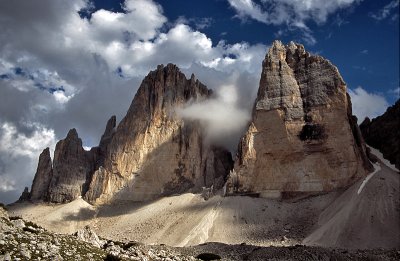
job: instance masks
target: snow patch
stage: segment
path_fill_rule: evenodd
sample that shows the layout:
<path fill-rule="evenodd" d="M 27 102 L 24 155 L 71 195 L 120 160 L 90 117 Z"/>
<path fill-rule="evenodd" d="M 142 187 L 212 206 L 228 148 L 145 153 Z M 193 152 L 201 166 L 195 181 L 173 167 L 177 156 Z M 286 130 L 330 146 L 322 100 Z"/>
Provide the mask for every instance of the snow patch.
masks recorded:
<path fill-rule="evenodd" d="M 367 147 L 371 149 L 371 153 L 378 157 L 379 160 L 385 165 L 391 169 L 397 172 L 399 172 L 399 169 L 396 168 L 395 165 L 390 163 L 389 160 L 388 160 L 384 158 L 382 153 L 378 150 L 368 145 L 366 145 Z"/>
<path fill-rule="evenodd" d="M 368 176 L 364 179 L 357 192 L 358 196 L 361 193 L 364 187 L 367 183 L 373 176 L 376 173 L 381 170 L 381 168 L 378 162 L 377 164 L 373 164 L 374 166 L 374 171 L 372 173 L 368 174 Z"/>

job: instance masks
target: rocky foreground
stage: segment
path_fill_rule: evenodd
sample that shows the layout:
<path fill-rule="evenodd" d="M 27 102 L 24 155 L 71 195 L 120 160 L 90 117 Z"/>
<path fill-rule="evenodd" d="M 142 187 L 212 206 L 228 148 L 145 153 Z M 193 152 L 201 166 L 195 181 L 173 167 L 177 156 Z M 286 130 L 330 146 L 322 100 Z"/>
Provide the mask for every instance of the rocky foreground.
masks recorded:
<path fill-rule="evenodd" d="M 230 245 L 219 243 L 208 243 L 192 247 L 178 248 L 169 247 L 165 245 L 145 245 L 135 242 L 118 242 L 100 239 L 87 227 L 72 235 L 64 235 L 52 233 L 34 224 L 15 217 L 10 218 L 4 209 L 0 207 L 0 260 L 265 260 L 269 259 L 274 260 L 400 260 L 400 251 L 392 250 L 350 250 L 330 249 L 298 245 L 287 247 L 262 247 L 243 244 L 237 245 Z"/>
<path fill-rule="evenodd" d="M 2 208 L 0 208 L 0 260 L 199 260 L 188 254 L 183 254 L 178 251 L 164 247 L 154 247 L 146 246 L 136 243 L 125 243 L 101 240 L 88 228 L 83 229 L 72 235 L 64 235 L 52 233 L 42 228 L 31 222 L 24 221 L 23 219 L 13 217 L 9 218 L 7 212 Z"/>

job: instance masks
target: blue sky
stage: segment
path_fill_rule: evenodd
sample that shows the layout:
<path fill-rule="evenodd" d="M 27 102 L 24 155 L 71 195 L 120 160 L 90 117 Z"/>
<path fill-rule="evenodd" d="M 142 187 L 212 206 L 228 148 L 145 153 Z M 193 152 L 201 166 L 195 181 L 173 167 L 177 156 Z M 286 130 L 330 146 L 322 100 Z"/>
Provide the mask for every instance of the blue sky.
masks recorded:
<path fill-rule="evenodd" d="M 399 0 L 332 0 L 328 1 L 312 0 L 190 0 L 132 0 L 106 1 L 70 0 L 12 1 L 0 0 L 0 201 L 8 202 L 14 200 L 24 187 L 30 185 L 36 169 L 38 156 L 46 146 L 53 151 L 57 140 L 64 138 L 70 128 L 76 128 L 86 147 L 97 145 L 108 118 L 116 114 L 118 122 L 124 116 L 142 79 L 159 64 L 176 63 L 189 78 L 191 73 L 217 93 L 212 107 L 214 111 L 202 115 L 216 133 L 223 132 L 228 146 L 236 147 L 237 138 L 247 119 L 257 91 L 262 61 L 272 41 L 278 39 L 286 43 L 293 40 L 305 45 L 306 50 L 323 56 L 336 65 L 347 84 L 353 103 L 353 112 L 362 120 L 365 116 L 374 117 L 381 114 L 399 98 Z M 217 124 L 229 118 L 223 129 Z"/>

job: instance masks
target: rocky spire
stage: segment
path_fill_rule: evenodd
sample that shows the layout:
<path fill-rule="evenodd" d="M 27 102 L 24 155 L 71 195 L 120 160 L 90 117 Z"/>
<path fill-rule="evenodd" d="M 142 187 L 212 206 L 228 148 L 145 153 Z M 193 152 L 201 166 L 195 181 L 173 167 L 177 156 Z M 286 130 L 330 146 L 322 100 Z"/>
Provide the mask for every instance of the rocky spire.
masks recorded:
<path fill-rule="evenodd" d="M 51 157 L 49 148 L 47 146 L 40 155 L 37 170 L 32 184 L 30 196 L 30 200 L 46 200 L 50 183 L 53 173 Z"/>
<path fill-rule="evenodd" d="M 49 187 L 48 199 L 52 202 L 67 202 L 84 195 L 83 186 L 93 170 L 93 164 L 87 152 L 83 149 L 81 140 L 78 136 L 76 129 L 71 129 L 64 140 L 60 140 L 56 145 L 53 163 L 53 175 Z"/>
<path fill-rule="evenodd" d="M 17 202 L 23 202 L 29 200 L 30 196 L 30 195 L 28 187 L 25 187 L 24 190 L 19 198 Z"/>
<path fill-rule="evenodd" d="M 370 166 L 365 156 L 365 148 L 357 135 L 357 130 L 352 121 L 350 97 L 346 94 L 346 86 L 336 67 L 324 58 L 307 53 L 303 46 L 292 42 L 285 46 L 279 41 L 274 41 L 264 60 L 258 93 L 253 111 L 252 121 L 245 136 L 240 140 L 238 157 L 235 166 L 235 180 L 239 182 L 234 187 L 232 179 L 229 183 L 231 191 L 236 187 L 238 192 L 258 192 L 265 196 L 280 196 L 282 192 L 287 193 L 327 191 L 346 186 L 366 174 Z"/>

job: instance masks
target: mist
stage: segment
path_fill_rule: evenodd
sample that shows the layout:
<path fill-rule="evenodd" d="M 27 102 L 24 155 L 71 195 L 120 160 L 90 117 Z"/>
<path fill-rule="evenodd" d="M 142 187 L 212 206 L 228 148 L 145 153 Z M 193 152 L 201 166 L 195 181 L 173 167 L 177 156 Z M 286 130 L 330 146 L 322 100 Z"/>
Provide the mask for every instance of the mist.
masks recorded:
<path fill-rule="evenodd" d="M 239 106 L 239 100 L 237 87 L 234 85 L 223 85 L 218 88 L 216 92 L 216 96 L 210 99 L 200 102 L 190 103 L 183 107 L 177 109 L 177 113 L 181 118 L 191 120 L 198 120 L 205 130 L 206 134 L 205 140 L 214 144 L 224 147 L 234 153 L 236 150 L 240 138 L 244 133 L 246 127 L 250 119 L 250 110 Z"/>

